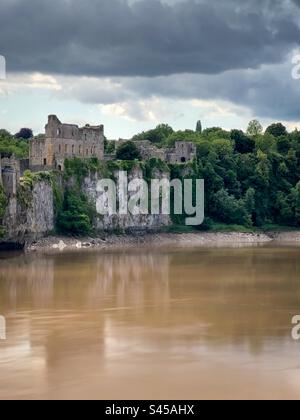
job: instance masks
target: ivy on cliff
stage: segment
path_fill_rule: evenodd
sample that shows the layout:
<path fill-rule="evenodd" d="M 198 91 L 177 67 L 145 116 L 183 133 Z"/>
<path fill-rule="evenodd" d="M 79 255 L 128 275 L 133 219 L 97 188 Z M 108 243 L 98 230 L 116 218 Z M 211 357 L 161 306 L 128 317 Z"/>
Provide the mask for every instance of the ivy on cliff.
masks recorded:
<path fill-rule="evenodd" d="M 66 189 L 64 195 L 62 205 L 57 217 L 57 227 L 60 232 L 66 234 L 83 235 L 92 233 L 93 228 L 93 221 L 96 215 L 95 207 L 90 203 L 85 194 L 81 193 L 78 188 Z"/>

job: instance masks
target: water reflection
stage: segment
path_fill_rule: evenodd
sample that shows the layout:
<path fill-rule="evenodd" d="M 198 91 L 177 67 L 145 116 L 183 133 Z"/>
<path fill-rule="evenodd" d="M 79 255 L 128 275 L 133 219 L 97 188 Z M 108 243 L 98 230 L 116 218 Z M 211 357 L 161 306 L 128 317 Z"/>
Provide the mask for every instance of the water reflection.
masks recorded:
<path fill-rule="evenodd" d="M 158 392 L 157 398 L 190 398 L 193 391 L 195 398 L 208 397 L 218 391 L 222 399 L 230 392 L 242 397 L 253 387 L 261 386 L 263 395 L 281 393 L 288 396 L 298 395 L 300 383 L 297 378 L 299 357 L 299 344 L 291 340 L 291 317 L 300 311 L 300 248 L 281 248 L 259 247 L 255 248 L 227 249 L 152 250 L 144 249 L 139 251 L 75 253 L 45 256 L 20 256 L 0 261 L 0 312 L 7 317 L 8 341 L 0 343 L 0 397 L 70 398 L 99 397 L 116 398 L 137 397 L 150 398 Z M 231 387 L 226 388 L 227 374 L 237 377 Z"/>

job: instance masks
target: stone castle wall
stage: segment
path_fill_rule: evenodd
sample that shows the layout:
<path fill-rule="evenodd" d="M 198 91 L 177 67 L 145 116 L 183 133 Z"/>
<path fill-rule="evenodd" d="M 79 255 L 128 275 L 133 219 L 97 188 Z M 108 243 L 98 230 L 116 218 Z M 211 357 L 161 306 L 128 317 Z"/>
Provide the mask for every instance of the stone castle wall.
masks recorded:
<path fill-rule="evenodd" d="M 55 168 L 60 170 L 64 170 L 64 163 L 65 159 L 74 157 L 85 158 L 95 157 L 102 161 L 104 157 L 104 129 L 103 125 L 97 126 L 87 126 L 80 128 L 76 125 L 68 124 L 62 124 L 56 116 L 53 115 L 48 117 L 48 123 L 45 128 L 45 136 L 32 139 L 30 142 L 30 165 L 31 169 L 36 170 L 42 168 L 47 169 L 51 169 Z"/>
<path fill-rule="evenodd" d="M 176 142 L 174 148 L 159 148 L 149 141 L 147 139 L 142 141 L 134 141 L 140 153 L 143 160 L 148 160 L 152 158 L 156 158 L 171 164 L 184 164 L 192 161 L 196 157 L 197 153 L 196 145 L 191 142 Z M 122 140 L 122 139 L 118 141 L 118 146 L 128 141 L 129 140 Z"/>

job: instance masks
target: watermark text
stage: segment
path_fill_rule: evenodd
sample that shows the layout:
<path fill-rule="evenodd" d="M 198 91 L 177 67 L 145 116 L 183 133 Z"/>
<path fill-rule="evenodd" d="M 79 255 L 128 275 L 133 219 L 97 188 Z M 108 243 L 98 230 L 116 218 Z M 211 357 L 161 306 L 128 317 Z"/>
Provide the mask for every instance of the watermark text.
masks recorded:
<path fill-rule="evenodd" d="M 4 317 L 0 315 L 0 340 L 6 340 L 6 321 L 5 317 Z"/>
<path fill-rule="evenodd" d="M 0 80 L 5 80 L 6 78 L 6 60 L 4 56 L 0 55 Z"/>
<path fill-rule="evenodd" d="M 300 315 L 293 316 L 292 323 L 294 326 L 292 330 L 292 336 L 293 340 L 297 341 L 300 340 Z"/>
<path fill-rule="evenodd" d="M 99 215 L 126 215 L 130 214 L 134 216 L 141 215 L 171 215 L 172 213 L 176 215 L 186 215 L 185 224 L 189 226 L 198 226 L 202 224 L 204 220 L 204 180 L 200 179 L 175 179 L 171 181 L 167 178 L 159 179 L 153 179 L 149 182 L 141 178 L 128 179 L 127 171 L 119 171 L 118 180 L 106 179 L 98 181 L 97 188 L 97 197 L 96 208 Z"/>

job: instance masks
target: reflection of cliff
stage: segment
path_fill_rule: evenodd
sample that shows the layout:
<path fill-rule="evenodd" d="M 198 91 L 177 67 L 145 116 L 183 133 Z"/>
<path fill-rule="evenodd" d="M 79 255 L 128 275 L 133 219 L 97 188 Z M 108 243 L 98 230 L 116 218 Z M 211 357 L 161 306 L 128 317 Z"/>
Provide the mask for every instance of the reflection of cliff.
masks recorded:
<path fill-rule="evenodd" d="M 41 258 L 41 259 L 28 260 L 22 256 L 13 260 L 1 261 L 0 280 L 0 303 L 2 308 L 8 307 L 10 311 L 18 310 L 24 307 L 39 307 L 43 308 L 52 303 L 53 299 L 54 281 L 54 260 Z"/>
<path fill-rule="evenodd" d="M 263 343 L 272 337 L 285 339 L 290 336 L 290 319 L 300 308 L 299 281 L 300 274 L 299 251 L 262 248 L 245 249 L 206 249 L 155 253 L 143 248 L 142 252 L 110 253 L 78 253 L 44 257 L 21 257 L 17 259 L 1 261 L 0 282 L 0 308 L 9 313 L 23 312 L 28 319 L 27 328 L 43 330 L 43 342 L 47 348 L 50 359 L 55 359 L 59 348 L 76 346 L 83 342 L 95 346 L 109 336 L 111 344 L 114 336 L 119 338 L 119 342 L 138 338 L 145 344 L 168 348 L 189 343 L 200 344 L 232 343 L 236 344 L 249 343 L 257 352 Z M 34 341 L 42 338 L 33 334 Z"/>

